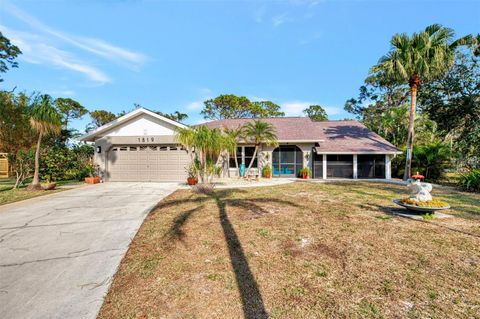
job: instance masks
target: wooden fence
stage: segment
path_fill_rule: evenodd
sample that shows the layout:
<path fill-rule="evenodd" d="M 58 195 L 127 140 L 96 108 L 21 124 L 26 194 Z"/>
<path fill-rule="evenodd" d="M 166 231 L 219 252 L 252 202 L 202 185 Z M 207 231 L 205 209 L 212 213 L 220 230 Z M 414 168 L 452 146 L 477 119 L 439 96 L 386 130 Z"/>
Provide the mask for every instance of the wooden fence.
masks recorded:
<path fill-rule="evenodd" d="M 8 154 L 6 153 L 0 153 L 0 178 L 8 178 L 9 176 L 10 170 L 8 158 Z"/>

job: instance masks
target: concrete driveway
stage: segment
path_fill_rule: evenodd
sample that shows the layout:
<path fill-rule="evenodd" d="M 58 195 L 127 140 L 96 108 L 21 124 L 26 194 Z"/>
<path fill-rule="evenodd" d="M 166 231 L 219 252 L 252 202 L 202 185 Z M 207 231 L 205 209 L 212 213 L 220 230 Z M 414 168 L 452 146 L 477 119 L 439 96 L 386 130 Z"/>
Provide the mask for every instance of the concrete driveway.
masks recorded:
<path fill-rule="evenodd" d="M 0 207 L 0 318 L 95 318 L 117 268 L 129 245 L 148 212 L 163 198 L 177 189 L 178 185 L 174 183 L 107 183 L 84 187 L 26 201 Z"/>

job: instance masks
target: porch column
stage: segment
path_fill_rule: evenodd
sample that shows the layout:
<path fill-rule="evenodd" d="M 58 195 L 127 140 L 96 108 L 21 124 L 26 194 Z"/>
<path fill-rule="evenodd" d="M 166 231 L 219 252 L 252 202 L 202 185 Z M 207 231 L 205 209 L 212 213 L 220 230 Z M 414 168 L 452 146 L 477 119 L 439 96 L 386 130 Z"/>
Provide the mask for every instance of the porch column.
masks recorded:
<path fill-rule="evenodd" d="M 387 179 L 391 179 L 391 159 L 390 155 L 386 154 L 385 157 L 385 178 Z"/>
<path fill-rule="evenodd" d="M 353 179 L 357 179 L 358 177 L 358 165 L 357 154 L 353 154 Z"/>
<path fill-rule="evenodd" d="M 311 156 L 311 152 L 306 150 L 304 150 L 302 151 L 303 161 L 303 168 L 308 167 L 310 167 L 309 163 L 310 161 Z M 307 156 L 308 154 L 308 158 L 307 160 Z"/>
<path fill-rule="evenodd" d="M 327 179 L 327 154 L 322 154 L 323 163 L 322 167 L 323 171 L 323 179 Z"/>

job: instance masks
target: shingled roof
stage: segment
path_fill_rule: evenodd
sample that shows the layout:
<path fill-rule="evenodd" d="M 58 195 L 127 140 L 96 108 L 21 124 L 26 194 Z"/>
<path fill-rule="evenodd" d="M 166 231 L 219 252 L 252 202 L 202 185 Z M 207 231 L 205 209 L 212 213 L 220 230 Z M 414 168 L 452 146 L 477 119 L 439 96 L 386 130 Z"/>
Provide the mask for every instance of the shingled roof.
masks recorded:
<path fill-rule="evenodd" d="M 359 122 L 354 120 L 332 121 L 313 121 L 307 117 L 278 117 L 274 118 L 264 118 L 260 120 L 273 124 L 276 130 L 279 143 L 308 142 L 319 143 L 315 150 L 320 153 L 400 153 L 396 147 L 378 135 L 371 131 Z M 211 128 L 232 128 L 239 127 L 253 119 L 225 119 L 205 123 L 205 125 Z"/>

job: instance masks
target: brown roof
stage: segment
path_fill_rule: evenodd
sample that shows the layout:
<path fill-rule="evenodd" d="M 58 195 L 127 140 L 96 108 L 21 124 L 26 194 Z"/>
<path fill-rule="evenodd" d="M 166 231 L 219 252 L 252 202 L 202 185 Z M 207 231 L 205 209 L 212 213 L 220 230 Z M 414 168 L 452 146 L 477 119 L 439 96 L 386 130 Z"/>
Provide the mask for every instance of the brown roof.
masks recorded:
<path fill-rule="evenodd" d="M 278 117 L 276 118 L 264 118 L 260 120 L 270 123 L 276 127 L 278 142 L 313 142 L 318 143 L 317 152 L 336 152 L 355 153 L 359 152 L 386 153 L 396 153 L 400 151 L 393 145 L 378 135 L 372 132 L 359 122 L 354 120 L 334 121 L 313 121 L 307 117 Z M 204 123 L 211 128 L 233 128 L 241 126 L 252 119 L 225 119 Z"/>

